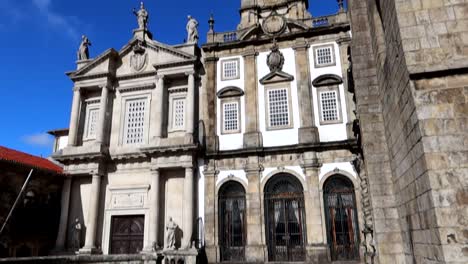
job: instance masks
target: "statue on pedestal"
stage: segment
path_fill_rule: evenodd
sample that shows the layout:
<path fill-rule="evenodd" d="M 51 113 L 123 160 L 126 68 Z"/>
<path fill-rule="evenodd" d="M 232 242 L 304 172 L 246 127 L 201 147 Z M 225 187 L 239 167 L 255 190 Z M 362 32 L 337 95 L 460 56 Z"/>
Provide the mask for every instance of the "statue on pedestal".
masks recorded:
<path fill-rule="evenodd" d="M 88 38 L 84 35 L 82 37 L 81 45 L 80 43 L 79 49 L 77 53 L 77 58 L 79 61 L 82 60 L 88 60 L 89 58 L 89 48 L 87 47 L 91 46 L 91 43 Z"/>
<path fill-rule="evenodd" d="M 198 33 L 198 21 L 193 18 L 189 15 L 188 17 L 188 21 L 186 26 L 187 34 L 188 34 L 187 39 L 187 43 L 191 44 L 195 44 L 198 43 L 199 36 Z"/>
<path fill-rule="evenodd" d="M 143 1 L 142 3 L 141 1 L 140 10 L 133 9 L 133 12 L 137 18 L 139 28 L 137 29 L 146 31 L 149 17 L 149 15 L 147 11 L 144 7 Z"/>
<path fill-rule="evenodd" d="M 169 217 L 169 221 L 166 226 L 166 249 L 170 249 L 172 250 L 176 249 L 175 245 L 176 241 L 175 236 L 176 228 L 177 230 L 178 226 L 173 220 L 172 217 Z"/>
<path fill-rule="evenodd" d="M 73 250 L 77 251 L 80 249 L 81 243 L 81 228 L 82 230 L 81 224 L 78 218 L 77 219 L 76 217 L 75 222 L 73 225 L 73 234 L 72 238 L 73 240 L 72 247 L 73 245 Z"/>

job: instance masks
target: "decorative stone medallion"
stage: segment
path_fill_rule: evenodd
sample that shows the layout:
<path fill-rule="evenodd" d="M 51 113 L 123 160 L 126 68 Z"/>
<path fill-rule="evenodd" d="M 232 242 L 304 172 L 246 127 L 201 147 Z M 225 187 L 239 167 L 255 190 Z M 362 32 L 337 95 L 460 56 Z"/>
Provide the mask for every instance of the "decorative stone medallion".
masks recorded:
<path fill-rule="evenodd" d="M 138 72 L 142 71 L 145 67 L 147 63 L 148 58 L 147 60 L 148 55 L 142 43 L 138 42 L 133 48 L 133 55 L 131 55 L 130 60 L 130 65 L 134 71 Z"/>
<path fill-rule="evenodd" d="M 262 24 L 263 31 L 267 34 L 272 35 L 277 35 L 281 34 L 284 30 L 286 26 L 285 18 L 274 11 L 272 11 L 274 12 L 267 17 L 266 17 Z"/>
<path fill-rule="evenodd" d="M 267 64 L 271 72 L 280 71 L 282 70 L 284 63 L 285 60 L 283 55 L 279 50 L 279 49 L 275 39 L 274 42 L 274 43 L 270 53 L 267 58 Z"/>

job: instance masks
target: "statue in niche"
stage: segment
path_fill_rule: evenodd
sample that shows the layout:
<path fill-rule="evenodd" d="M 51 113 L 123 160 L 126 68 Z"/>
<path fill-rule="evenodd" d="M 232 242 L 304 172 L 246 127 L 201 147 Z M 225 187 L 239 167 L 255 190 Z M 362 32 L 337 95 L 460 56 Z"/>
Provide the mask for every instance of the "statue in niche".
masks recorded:
<path fill-rule="evenodd" d="M 88 38 L 84 35 L 82 37 L 81 45 L 80 43 L 79 49 L 77 53 L 77 58 L 79 61 L 82 60 L 88 60 L 89 58 L 89 48 L 87 47 L 91 46 L 91 43 Z"/>
<path fill-rule="evenodd" d="M 137 18 L 139 28 L 137 29 L 146 31 L 149 17 L 149 15 L 147 11 L 144 7 L 144 3 L 142 1 L 140 5 L 140 10 L 133 9 L 133 12 Z"/>
<path fill-rule="evenodd" d="M 169 217 L 169 221 L 166 226 L 166 249 L 176 250 L 175 242 L 176 244 L 176 241 L 175 233 L 178 226 L 173 220 L 172 217 Z"/>
<path fill-rule="evenodd" d="M 198 21 L 189 15 L 188 17 L 188 21 L 186 26 L 187 34 L 188 34 L 187 39 L 187 43 L 191 44 L 195 44 L 198 43 L 199 36 L 198 33 Z"/>
<path fill-rule="evenodd" d="M 74 223 L 73 226 L 73 231 L 72 240 L 73 238 L 72 245 L 74 250 L 79 250 L 81 245 L 81 228 L 82 230 L 81 224 L 78 218 L 76 218 Z"/>

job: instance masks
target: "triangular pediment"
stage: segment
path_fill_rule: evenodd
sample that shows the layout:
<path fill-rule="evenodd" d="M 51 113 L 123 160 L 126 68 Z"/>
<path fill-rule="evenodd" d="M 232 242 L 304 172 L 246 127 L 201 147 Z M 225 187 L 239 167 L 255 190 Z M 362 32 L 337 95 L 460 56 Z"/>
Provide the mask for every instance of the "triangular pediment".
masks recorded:
<path fill-rule="evenodd" d="M 78 61 L 79 68 L 75 71 L 67 73 L 68 76 L 73 79 L 85 76 L 99 75 L 103 75 L 110 74 L 113 70 L 115 66 L 115 62 L 118 57 L 118 53 L 114 48 L 110 48 L 95 58 L 85 61 Z"/>
<path fill-rule="evenodd" d="M 267 84 L 285 82 L 290 82 L 294 80 L 294 76 L 291 75 L 282 71 L 273 71 L 268 74 L 261 79 L 260 78 L 260 83 L 263 84 Z"/>

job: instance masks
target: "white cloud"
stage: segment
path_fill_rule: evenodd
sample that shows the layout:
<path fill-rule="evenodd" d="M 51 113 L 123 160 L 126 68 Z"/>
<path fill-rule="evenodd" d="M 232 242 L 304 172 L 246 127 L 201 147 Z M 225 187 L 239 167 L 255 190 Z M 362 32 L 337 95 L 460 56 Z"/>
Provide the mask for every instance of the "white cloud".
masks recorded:
<path fill-rule="evenodd" d="M 25 136 L 22 138 L 24 142 L 30 145 L 43 147 L 50 146 L 52 145 L 53 141 L 52 137 L 49 135 L 45 133 L 40 133 L 38 134 L 34 134 Z"/>
<path fill-rule="evenodd" d="M 47 19 L 48 25 L 54 27 L 58 30 L 64 30 L 66 34 L 73 38 L 78 38 L 79 36 L 74 24 L 72 18 L 62 15 L 52 10 L 52 0 L 32 0 L 33 4 L 46 19 Z"/>

